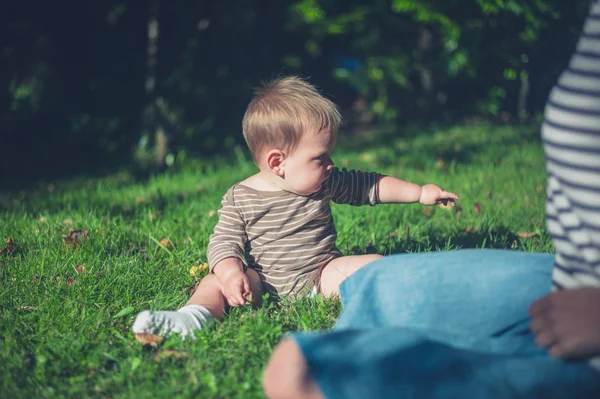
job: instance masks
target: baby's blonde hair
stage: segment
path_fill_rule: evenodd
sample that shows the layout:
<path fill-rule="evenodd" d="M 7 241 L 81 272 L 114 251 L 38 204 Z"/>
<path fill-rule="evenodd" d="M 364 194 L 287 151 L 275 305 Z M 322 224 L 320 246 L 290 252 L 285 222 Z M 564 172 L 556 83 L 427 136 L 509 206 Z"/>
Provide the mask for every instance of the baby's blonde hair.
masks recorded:
<path fill-rule="evenodd" d="M 337 106 L 331 101 L 326 98 L 312 85 L 306 81 L 296 76 L 289 76 L 275 79 L 265 84 L 257 90 L 245 113 L 243 120 L 243 135 L 257 165 L 262 152 L 267 148 L 276 148 L 292 152 L 297 146 L 303 134 L 310 129 L 317 132 L 326 131 L 330 134 L 336 135 L 341 122 L 341 116 Z"/>

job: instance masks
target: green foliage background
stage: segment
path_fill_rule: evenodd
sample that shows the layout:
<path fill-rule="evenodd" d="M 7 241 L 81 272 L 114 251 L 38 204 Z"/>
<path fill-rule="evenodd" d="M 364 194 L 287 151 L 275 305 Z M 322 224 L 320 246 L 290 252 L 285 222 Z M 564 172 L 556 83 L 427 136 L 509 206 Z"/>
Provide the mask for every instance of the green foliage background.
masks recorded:
<path fill-rule="evenodd" d="M 227 153 L 241 141 L 241 117 L 253 90 L 261 81 L 282 74 L 297 74 L 308 77 L 344 109 L 348 130 L 359 130 L 383 124 L 399 127 L 396 134 L 403 135 L 401 127 L 411 124 L 453 123 L 475 115 L 504 122 L 528 120 L 542 111 L 547 93 L 570 56 L 588 6 L 588 1 L 568 2 L 561 0 L 289 0 L 248 0 L 183 2 L 158 0 L 139 2 L 116 0 L 97 2 L 23 0 L 0 5 L 0 88 L 0 122 L 3 126 L 0 180 L 19 185 L 24 181 L 85 173 L 103 173 L 132 163 L 134 150 L 153 146 L 152 135 L 160 122 L 168 137 L 169 164 L 186 156 Z M 156 64 L 152 74 L 155 89 L 149 92 L 144 88 L 148 75 L 148 22 L 155 18 L 158 26 Z M 144 126 L 142 117 L 150 105 L 160 116 Z"/>

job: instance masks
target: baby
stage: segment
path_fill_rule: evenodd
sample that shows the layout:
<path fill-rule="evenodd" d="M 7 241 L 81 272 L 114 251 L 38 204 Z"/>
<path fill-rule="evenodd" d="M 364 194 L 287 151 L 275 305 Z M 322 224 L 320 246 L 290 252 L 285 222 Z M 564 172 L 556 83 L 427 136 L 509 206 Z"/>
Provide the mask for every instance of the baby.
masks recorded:
<path fill-rule="evenodd" d="M 223 197 L 218 222 L 209 242 L 207 253 L 211 273 L 203 279 L 186 305 L 177 311 L 141 312 L 132 327 L 139 342 L 154 344 L 174 332 L 186 338 L 195 330 L 207 327 L 214 318 L 222 319 L 226 306 L 236 307 L 260 298 L 266 291 L 272 297 L 322 294 L 327 297 L 338 294 L 340 284 L 349 276 L 381 255 L 344 256 L 336 246 L 336 233 L 329 202 L 353 205 L 375 205 L 381 203 L 420 203 L 426 205 L 445 203 L 453 205 L 458 196 L 432 184 L 422 186 L 380 174 L 336 169 L 331 158 L 341 117 L 336 105 L 319 93 L 314 86 L 297 77 L 286 77 L 271 81 L 258 91 L 246 110 L 243 121 L 243 134 L 259 172 L 230 188 Z"/>

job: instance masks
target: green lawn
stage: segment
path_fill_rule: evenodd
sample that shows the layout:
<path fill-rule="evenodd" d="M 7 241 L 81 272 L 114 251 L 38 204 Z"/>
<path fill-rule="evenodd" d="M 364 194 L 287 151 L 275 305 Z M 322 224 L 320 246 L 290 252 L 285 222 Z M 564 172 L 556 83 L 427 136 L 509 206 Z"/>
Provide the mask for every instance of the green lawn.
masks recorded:
<path fill-rule="evenodd" d="M 0 254 L 0 398 L 64 397 L 166 397 L 247 398 L 261 397 L 261 372 L 275 344 L 286 331 L 331 329 L 340 310 L 339 303 L 318 298 L 280 305 L 267 305 L 255 311 L 249 308 L 235 309 L 212 330 L 200 333 L 195 342 L 170 338 L 159 350 L 144 348 L 134 339 L 130 329 L 135 313 L 145 309 L 174 309 L 186 303 L 188 291 L 201 276 L 190 276 L 190 267 L 206 262 L 206 244 L 217 219 L 215 212 L 226 189 L 255 170 L 241 150 L 228 161 L 187 160 L 166 174 L 143 182 L 135 182 L 126 172 L 98 179 L 79 179 L 42 185 L 36 190 L 0 194 L 0 250 L 9 236 L 14 242 L 14 255 Z M 354 138 L 342 137 L 333 158 L 339 166 L 376 170 L 418 183 L 435 183 L 463 197 L 456 209 L 426 208 L 417 204 L 354 208 L 334 205 L 339 247 L 346 254 L 377 252 L 383 254 L 488 247 L 519 249 L 530 251 L 551 251 L 550 239 L 544 224 L 544 159 L 536 127 L 491 127 L 482 125 L 421 132 L 403 140 L 387 133 L 378 134 L 378 145 L 366 135 Z M 73 229 L 89 231 L 88 236 L 69 246 L 63 237 Z M 175 245 L 165 249 L 160 243 L 166 237 Z"/>

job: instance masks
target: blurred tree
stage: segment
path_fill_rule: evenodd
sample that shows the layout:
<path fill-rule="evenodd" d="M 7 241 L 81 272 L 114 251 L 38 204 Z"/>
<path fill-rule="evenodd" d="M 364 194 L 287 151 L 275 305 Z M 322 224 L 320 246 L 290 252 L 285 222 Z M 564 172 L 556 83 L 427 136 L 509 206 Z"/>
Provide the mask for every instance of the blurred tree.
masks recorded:
<path fill-rule="evenodd" d="M 304 58 L 330 56 L 343 60 L 352 59 L 353 63 L 339 62 L 331 69 L 332 76 L 355 87 L 360 96 L 366 96 L 372 112 L 381 120 L 430 120 L 444 115 L 448 118 L 476 112 L 484 115 L 498 115 L 503 109 L 526 119 L 530 109 L 540 110 L 540 103 L 531 104 L 529 97 L 533 84 L 553 79 L 566 61 L 567 51 L 541 74 L 534 76 L 539 82 L 532 82 L 530 70 L 533 56 L 545 56 L 538 51 L 543 35 L 550 31 L 561 32 L 562 36 L 553 44 L 565 49 L 571 46 L 576 36 L 568 28 L 578 27 L 587 6 L 584 1 L 575 6 L 559 0 L 473 0 L 469 2 L 454 0 L 378 0 L 368 3 L 356 0 L 342 3 L 334 0 L 295 0 L 290 6 L 288 28 L 306 38 L 304 54 L 289 58 L 298 66 Z M 542 83 L 535 89 L 543 91 L 548 88 Z"/>
<path fill-rule="evenodd" d="M 567 62 L 585 14 L 587 2 L 570 3 L 560 0 L 295 0 L 232 0 L 228 2 L 138 2 L 115 0 L 99 2 L 22 0 L 0 4 L 0 109 L 1 133 L 0 179 L 52 178 L 130 166 L 135 148 L 146 164 L 162 168 L 184 158 L 185 152 L 200 155 L 228 152 L 241 141 L 241 118 L 255 85 L 280 74 L 297 74 L 308 77 L 347 111 L 347 120 L 364 128 L 377 123 L 401 124 L 406 123 L 455 122 L 472 115 L 522 121 L 541 110 L 550 87 Z"/>

